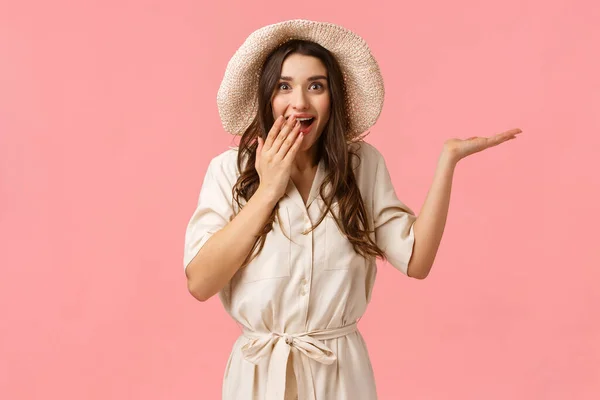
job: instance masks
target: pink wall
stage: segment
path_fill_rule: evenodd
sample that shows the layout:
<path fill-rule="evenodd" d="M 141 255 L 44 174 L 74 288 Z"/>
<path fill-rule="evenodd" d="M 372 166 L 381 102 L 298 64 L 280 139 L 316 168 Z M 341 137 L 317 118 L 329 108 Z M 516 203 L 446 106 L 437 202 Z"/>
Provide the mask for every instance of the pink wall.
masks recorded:
<path fill-rule="evenodd" d="M 524 130 L 518 139 L 462 160 L 456 171 L 448 223 L 433 271 L 425 281 L 410 280 L 386 264 L 381 266 L 372 305 L 360 324 L 372 358 L 380 399 L 600 399 L 600 255 L 596 229 L 599 223 L 600 63 L 598 59 L 600 8 L 595 1 L 501 1 L 371 2 L 365 8 L 343 1 L 287 3 L 168 1 L 2 1 L 0 11 L 0 399 L 218 399 L 223 371 L 238 329 L 215 298 L 202 304 L 188 294 L 182 265 L 184 229 L 193 210 L 209 159 L 231 144 L 231 137 L 220 128 L 215 96 L 228 59 L 249 33 L 261 26 L 290 18 L 307 18 L 340 23 L 365 37 L 379 62 L 386 82 L 386 103 L 380 119 L 368 139 L 386 156 L 400 198 L 418 212 L 426 195 L 444 139 L 451 137 L 488 136 L 517 126 Z"/>

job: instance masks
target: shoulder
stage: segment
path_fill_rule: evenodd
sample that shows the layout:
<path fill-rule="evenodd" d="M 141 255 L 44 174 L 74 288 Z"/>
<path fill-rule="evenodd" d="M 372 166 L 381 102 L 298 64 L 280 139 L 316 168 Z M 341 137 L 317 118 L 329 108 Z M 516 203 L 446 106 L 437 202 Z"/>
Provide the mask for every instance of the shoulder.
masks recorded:
<path fill-rule="evenodd" d="M 360 192 L 362 193 L 365 199 L 368 199 L 371 193 L 373 193 L 377 180 L 378 172 L 381 167 L 383 161 L 383 157 L 381 153 L 376 147 L 371 144 L 361 140 L 357 142 L 353 142 L 348 145 L 349 151 L 352 155 L 352 164 L 356 182 Z"/>
<path fill-rule="evenodd" d="M 207 173 L 212 175 L 216 178 L 224 178 L 231 182 L 235 182 L 240 174 L 237 164 L 239 150 L 238 147 L 229 147 L 228 149 L 214 156 L 209 163 Z"/>
<path fill-rule="evenodd" d="M 352 161 L 356 171 L 363 171 L 368 174 L 376 171 L 381 162 L 384 162 L 383 156 L 379 150 L 373 145 L 362 140 L 357 142 L 353 142 L 348 145 L 351 152 L 357 155 L 356 159 Z"/>

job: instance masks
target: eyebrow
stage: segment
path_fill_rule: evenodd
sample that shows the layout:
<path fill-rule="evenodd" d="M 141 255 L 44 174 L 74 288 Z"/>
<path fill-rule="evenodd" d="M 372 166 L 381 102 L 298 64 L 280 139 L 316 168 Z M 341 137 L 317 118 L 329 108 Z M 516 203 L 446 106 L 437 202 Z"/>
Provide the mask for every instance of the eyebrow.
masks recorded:
<path fill-rule="evenodd" d="M 310 81 L 321 79 L 328 81 L 328 79 L 326 76 L 322 75 L 316 75 L 308 78 L 307 80 Z M 293 80 L 293 78 L 288 76 L 282 76 L 281 75 L 280 80 L 291 81 Z"/>

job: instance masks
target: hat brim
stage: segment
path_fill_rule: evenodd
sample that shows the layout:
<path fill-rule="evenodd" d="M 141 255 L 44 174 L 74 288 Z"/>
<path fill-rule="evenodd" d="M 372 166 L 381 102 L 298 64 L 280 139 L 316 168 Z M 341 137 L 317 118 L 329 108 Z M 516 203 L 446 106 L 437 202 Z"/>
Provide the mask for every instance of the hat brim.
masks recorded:
<path fill-rule="evenodd" d="M 360 135 L 374 125 L 382 110 L 384 97 L 384 85 L 379 66 L 364 39 L 346 28 L 332 23 L 296 19 L 265 26 L 251 33 L 229 61 L 217 94 L 218 111 L 225 131 L 235 135 L 241 135 L 248 128 L 258 111 L 257 92 L 261 69 L 268 55 L 283 43 L 293 39 L 309 40 L 318 43 L 332 53 L 340 65 L 346 88 L 346 110 L 349 121 L 349 131 L 346 135 L 351 138 Z"/>

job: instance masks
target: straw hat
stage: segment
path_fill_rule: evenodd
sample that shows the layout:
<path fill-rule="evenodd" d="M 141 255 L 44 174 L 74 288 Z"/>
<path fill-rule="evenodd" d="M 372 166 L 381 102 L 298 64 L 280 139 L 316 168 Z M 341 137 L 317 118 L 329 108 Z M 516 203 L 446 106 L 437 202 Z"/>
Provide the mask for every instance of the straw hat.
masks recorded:
<path fill-rule="evenodd" d="M 367 44 L 360 36 L 341 26 L 330 23 L 296 19 L 265 26 L 251 33 L 229 61 L 217 95 L 218 110 L 224 129 L 231 134 L 240 135 L 247 129 L 258 111 L 257 96 L 258 84 L 262 66 L 268 55 L 279 46 L 292 39 L 301 39 L 316 42 L 331 52 L 340 64 L 346 87 L 346 104 L 349 121 L 348 137 L 354 138 L 367 130 L 376 122 L 382 109 L 384 97 L 384 85 L 379 67 Z"/>

